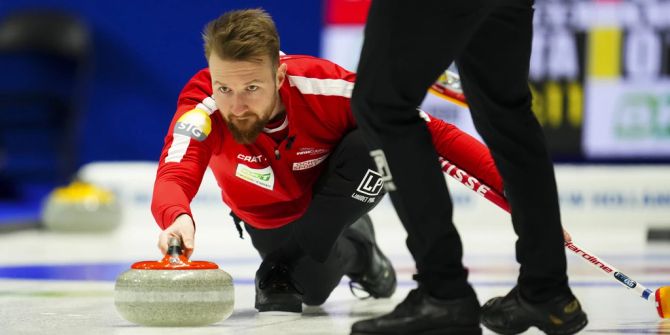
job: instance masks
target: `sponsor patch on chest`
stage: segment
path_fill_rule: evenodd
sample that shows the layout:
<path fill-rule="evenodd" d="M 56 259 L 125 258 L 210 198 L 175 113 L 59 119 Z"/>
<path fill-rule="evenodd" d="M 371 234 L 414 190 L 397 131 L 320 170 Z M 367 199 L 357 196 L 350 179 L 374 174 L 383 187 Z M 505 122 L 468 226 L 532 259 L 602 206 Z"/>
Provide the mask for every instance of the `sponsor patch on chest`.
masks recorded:
<path fill-rule="evenodd" d="M 296 154 L 297 156 L 308 155 L 318 155 L 326 153 L 328 153 L 329 149 L 321 148 L 316 148 L 304 147 L 298 149 Z"/>
<path fill-rule="evenodd" d="M 297 162 L 293 163 L 292 171 L 293 170 L 294 171 L 305 170 L 316 166 L 325 161 L 328 156 L 328 154 L 325 155 L 317 158 L 304 161 L 300 162 Z"/>
<path fill-rule="evenodd" d="M 241 153 L 237 155 L 237 159 L 238 159 L 245 162 L 256 163 L 266 162 L 265 156 L 264 158 L 263 155 L 245 155 Z"/>
<path fill-rule="evenodd" d="M 237 177 L 261 187 L 266 189 L 273 190 L 275 180 L 273 171 L 270 166 L 260 169 L 255 169 L 243 164 L 239 163 L 236 170 L 236 175 Z"/>

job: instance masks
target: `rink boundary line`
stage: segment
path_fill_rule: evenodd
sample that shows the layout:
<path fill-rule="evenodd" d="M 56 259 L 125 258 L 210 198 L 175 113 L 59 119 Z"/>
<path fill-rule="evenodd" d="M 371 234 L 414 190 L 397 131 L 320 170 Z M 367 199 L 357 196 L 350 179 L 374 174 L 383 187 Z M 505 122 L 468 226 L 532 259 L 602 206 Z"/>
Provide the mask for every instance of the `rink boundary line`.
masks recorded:
<path fill-rule="evenodd" d="M 0 283 L 4 280 L 18 282 L 41 282 L 64 283 L 72 282 L 73 283 L 110 283 L 110 280 L 87 280 L 77 279 L 73 280 L 67 279 L 36 278 L 0 277 Z M 595 288 L 600 287 L 604 288 L 615 287 L 619 287 L 619 284 L 603 280 L 570 280 L 570 286 L 575 287 L 591 287 Z M 516 281 L 512 280 L 485 281 L 475 280 L 468 282 L 476 287 L 510 287 L 516 285 Z M 234 278 L 233 283 L 237 286 L 254 286 L 254 278 Z M 412 280 L 398 280 L 398 287 L 410 288 L 416 286 L 416 282 Z M 651 287 L 658 287 L 670 284 L 668 281 L 645 281 Z M 346 277 L 338 284 L 338 286 L 349 288 L 349 281 Z M 8 295 L 6 291 L 0 291 L 0 297 Z M 60 289 L 56 292 L 62 292 Z M 53 290 L 45 290 L 49 292 Z M 35 292 L 39 292 L 37 289 Z M 16 291 L 11 291 L 15 293 Z"/>

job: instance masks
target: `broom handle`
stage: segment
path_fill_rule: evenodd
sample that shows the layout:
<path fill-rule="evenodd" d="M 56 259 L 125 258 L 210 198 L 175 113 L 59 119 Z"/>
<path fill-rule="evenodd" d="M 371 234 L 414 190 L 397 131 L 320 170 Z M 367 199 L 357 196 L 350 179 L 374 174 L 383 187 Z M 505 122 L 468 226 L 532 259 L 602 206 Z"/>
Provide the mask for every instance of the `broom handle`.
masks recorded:
<path fill-rule="evenodd" d="M 654 292 L 625 274 L 593 253 L 575 244 L 571 241 L 564 242 L 566 249 L 570 251 L 611 279 L 622 285 L 630 290 L 634 291 L 642 298 L 655 304 Z M 504 210 L 510 213 L 510 205 L 504 196 L 500 194 L 489 186 L 482 183 L 478 180 L 446 159 L 440 158 L 441 167 L 443 172 L 477 193 Z"/>

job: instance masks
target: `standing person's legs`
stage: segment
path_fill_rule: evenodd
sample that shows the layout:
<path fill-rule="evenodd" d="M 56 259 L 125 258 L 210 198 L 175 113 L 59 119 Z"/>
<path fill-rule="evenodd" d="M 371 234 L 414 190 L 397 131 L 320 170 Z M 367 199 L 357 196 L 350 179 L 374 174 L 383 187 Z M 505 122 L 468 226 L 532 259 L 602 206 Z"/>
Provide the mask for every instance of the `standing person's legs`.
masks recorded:
<path fill-rule="evenodd" d="M 514 228 L 519 237 L 517 244 L 517 258 L 521 266 L 519 283 L 522 294 L 532 300 L 543 301 L 556 294 L 565 293 L 567 286 L 566 262 L 553 166 L 547 149 L 543 131 L 531 109 L 532 98 L 528 83 L 528 76 L 532 34 L 532 0 L 512 0 L 513 4 L 498 8 L 480 28 L 457 61 L 462 83 L 472 114 L 476 128 L 488 146 L 504 181 L 506 195 L 511 205 Z"/>
<path fill-rule="evenodd" d="M 465 45 L 478 24 L 483 20 L 490 6 L 488 1 L 413 1 L 380 0 L 372 2 L 366 27 L 364 43 L 352 100 L 355 115 L 378 164 L 388 162 L 392 184 L 397 190 L 389 194 L 408 234 L 407 244 L 416 262 L 419 286 L 434 296 L 442 298 L 453 298 L 472 295 L 473 291 L 467 282 L 467 272 L 461 264 L 462 248 L 460 239 L 452 221 L 452 204 L 425 121 L 419 117 L 417 110 L 428 88 L 447 67 Z M 385 172 L 385 166 L 380 166 L 378 170 Z M 383 155 L 376 149 L 382 149 Z"/>
<path fill-rule="evenodd" d="M 493 331 L 504 333 L 520 333 L 533 325 L 550 334 L 571 334 L 577 332 L 587 324 L 586 317 L 568 287 L 565 255 L 554 171 L 541 127 L 531 110 L 532 97 L 528 84 L 528 75 L 532 36 L 532 0 L 508 0 L 494 11 L 489 18 L 479 29 L 457 61 L 465 94 L 468 100 L 476 128 L 490 149 L 504 182 L 506 196 L 510 202 L 514 229 L 519 237 L 516 247 L 517 260 L 521 265 L 517 287 L 504 297 L 491 299 L 482 309 L 482 323 Z"/>
<path fill-rule="evenodd" d="M 409 1 L 373 0 L 366 26 L 365 39 L 352 100 L 354 112 L 361 129 L 365 130 L 368 141 L 379 170 L 389 181 L 390 196 L 408 234 L 407 245 L 416 262 L 418 289 L 411 291 L 405 300 L 390 313 L 379 317 L 354 323 L 351 334 L 436 334 L 481 334 L 479 323 L 479 305 L 474 291 L 467 281 L 467 271 L 462 264 L 462 247 L 460 238 L 452 222 L 452 204 L 425 121 L 419 117 L 417 110 L 429 87 L 465 46 L 475 29 L 485 18 L 493 1 Z"/>

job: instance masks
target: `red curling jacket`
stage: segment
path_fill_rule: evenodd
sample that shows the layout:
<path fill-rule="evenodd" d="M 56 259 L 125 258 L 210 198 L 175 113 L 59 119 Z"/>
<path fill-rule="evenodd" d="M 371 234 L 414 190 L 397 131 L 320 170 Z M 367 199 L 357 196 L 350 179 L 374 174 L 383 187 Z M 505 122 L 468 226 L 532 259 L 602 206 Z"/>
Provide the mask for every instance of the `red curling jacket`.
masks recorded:
<path fill-rule="evenodd" d="M 306 211 L 312 197 L 312 188 L 325 166 L 324 161 L 343 136 L 357 126 L 349 104 L 356 75 L 327 60 L 306 56 L 284 55 L 279 62 L 287 64 L 287 77 L 278 92 L 286 109 L 288 124 L 288 136 L 278 143 L 266 133 L 261 133 L 255 143 L 245 146 L 234 141 L 214 101 L 209 69 L 200 70 L 186 85 L 179 96 L 176 111 L 165 140 L 155 181 L 151 210 L 158 224 L 163 229 L 169 227 L 180 213 L 191 215 L 190 204 L 199 187 L 206 168 L 210 167 L 221 189 L 223 201 L 246 223 L 261 229 L 276 228 L 296 220 Z M 502 194 L 502 182 L 487 148 L 477 140 L 450 124 L 422 113 L 432 137 L 437 153 Z"/>

